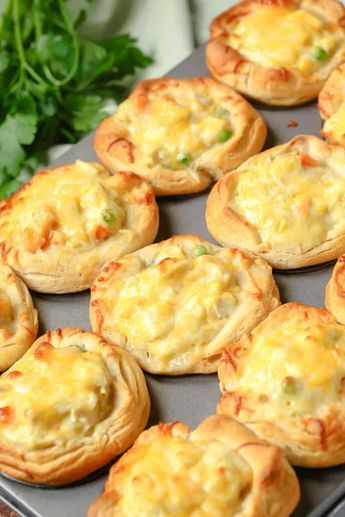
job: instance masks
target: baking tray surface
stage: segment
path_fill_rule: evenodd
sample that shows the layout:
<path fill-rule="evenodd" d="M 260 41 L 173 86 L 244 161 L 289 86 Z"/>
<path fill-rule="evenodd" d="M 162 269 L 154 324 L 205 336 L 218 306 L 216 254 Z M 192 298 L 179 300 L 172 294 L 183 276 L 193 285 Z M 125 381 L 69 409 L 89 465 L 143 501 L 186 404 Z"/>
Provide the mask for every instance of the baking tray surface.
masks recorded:
<path fill-rule="evenodd" d="M 194 427 L 207 416 L 215 412 L 219 394 L 218 382 L 216 374 L 174 377 L 146 375 L 152 403 L 149 425 L 164 421 L 180 420 Z M 23 515 L 30 517 L 76 517 L 85 515 L 88 506 L 103 490 L 107 469 L 105 468 L 83 481 L 68 487 L 58 488 L 35 487 L 0 476 L 0 497 Z M 319 517 L 326 514 L 336 517 L 345 516 L 345 505 L 340 501 L 345 492 L 345 466 L 325 469 L 297 469 L 302 491 L 302 500 L 294 513 L 295 517 Z M 159 198 L 160 226 L 156 242 L 175 234 L 195 233 L 214 242 L 207 230 L 204 215 L 208 191 L 198 195 Z M 321 121 L 314 102 L 296 108 L 288 109 L 279 109 L 254 104 L 263 116 L 268 127 L 267 148 L 287 141 L 297 134 L 313 134 L 320 136 Z M 34 303 L 39 312 L 40 324 L 40 333 L 59 327 L 70 326 L 90 327 L 88 315 L 89 291 L 65 295 L 33 294 Z M 317 306 L 324 306 L 324 289 L 332 273 L 333 263 L 325 266 L 296 271 L 274 272 L 283 303 L 294 300 Z M 209 75 L 204 60 L 204 47 L 202 46 L 167 75 L 181 78 L 185 77 Z M 92 144 L 94 134 L 90 134 L 69 150 L 54 165 L 71 162 L 78 158 L 84 160 L 97 160 Z M 291 120 L 297 121 L 298 127 L 288 127 L 287 122 Z"/>

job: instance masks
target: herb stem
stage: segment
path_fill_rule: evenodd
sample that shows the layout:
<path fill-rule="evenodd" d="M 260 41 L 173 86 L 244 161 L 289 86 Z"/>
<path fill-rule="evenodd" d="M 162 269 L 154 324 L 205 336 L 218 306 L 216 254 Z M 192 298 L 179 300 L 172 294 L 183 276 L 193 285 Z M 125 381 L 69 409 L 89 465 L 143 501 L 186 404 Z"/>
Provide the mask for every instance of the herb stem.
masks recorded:
<path fill-rule="evenodd" d="M 20 64 L 20 73 L 19 82 L 16 86 L 16 90 L 20 87 L 23 82 L 25 78 L 25 71 L 31 75 L 38 83 L 45 83 L 42 79 L 28 63 L 25 57 L 25 53 L 22 39 L 21 34 L 20 24 L 19 7 L 18 0 L 13 0 L 12 9 L 12 14 L 13 18 L 15 39 L 15 43 L 19 58 Z"/>
<path fill-rule="evenodd" d="M 65 28 L 72 38 L 73 54 L 73 63 L 71 68 L 69 72 L 63 79 L 59 79 L 51 72 L 50 68 L 46 64 L 43 68 L 45 74 L 48 80 L 55 86 L 59 87 L 64 85 L 68 83 L 75 75 L 78 69 L 79 59 L 79 47 L 76 34 L 68 12 L 64 4 L 64 0 L 58 0 L 60 12 L 62 17 L 65 24 Z"/>
<path fill-rule="evenodd" d="M 19 81 L 21 84 L 24 79 L 25 75 L 25 55 L 21 36 L 19 16 L 19 9 L 18 0 L 13 0 L 12 7 L 12 13 L 14 26 L 15 44 L 18 53 L 20 64 L 20 77 Z"/>
<path fill-rule="evenodd" d="M 39 83 L 44 84 L 45 82 L 25 60 L 24 66 L 25 70 Z"/>
<path fill-rule="evenodd" d="M 33 18 L 35 30 L 35 34 L 36 44 L 38 40 L 42 35 L 42 26 L 40 16 L 40 11 L 39 7 L 38 0 L 34 0 L 33 7 Z"/>

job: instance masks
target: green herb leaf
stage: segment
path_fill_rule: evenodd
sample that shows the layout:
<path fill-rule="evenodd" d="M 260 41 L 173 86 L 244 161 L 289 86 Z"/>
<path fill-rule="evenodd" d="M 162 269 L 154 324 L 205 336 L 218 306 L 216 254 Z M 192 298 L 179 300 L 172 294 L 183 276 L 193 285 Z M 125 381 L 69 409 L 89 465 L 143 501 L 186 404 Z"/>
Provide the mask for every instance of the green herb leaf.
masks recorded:
<path fill-rule="evenodd" d="M 100 96 L 94 95 L 86 95 L 82 96 L 73 94 L 69 94 L 63 102 L 68 110 L 69 116 L 65 122 L 72 131 L 80 134 L 89 132 L 101 122 L 105 118 L 106 114 L 104 111 L 104 101 Z"/>
<path fill-rule="evenodd" d="M 77 18 L 74 23 L 74 28 L 76 29 L 80 27 L 85 22 L 87 18 L 86 11 L 83 9 L 82 9 L 79 14 Z"/>
<path fill-rule="evenodd" d="M 37 120 L 36 105 L 33 99 L 30 95 L 23 94 L 17 96 L 16 100 L 12 103 L 13 114 L 7 116 L 11 120 L 15 130 L 18 140 L 22 144 L 31 144 L 33 141 L 36 133 L 37 125 Z"/>
<path fill-rule="evenodd" d="M 0 53 L 0 73 L 2 73 L 8 68 L 10 59 L 9 57 L 9 53 L 5 50 L 1 50 Z"/>
<path fill-rule="evenodd" d="M 22 96 L 17 98 L 14 108 L 18 111 L 12 114 L 9 113 L 0 127 L 0 172 L 9 177 L 15 178 L 19 173 L 25 158 L 25 152 L 22 146 L 23 144 L 27 145 L 33 143 L 37 128 L 37 117 L 35 104 L 31 97 L 27 96 Z M 15 184 L 11 183 L 11 189 Z M 6 186 L 5 192 L 8 192 Z"/>
<path fill-rule="evenodd" d="M 153 60 L 141 52 L 135 40 L 128 35 L 119 35 L 102 42 L 94 42 L 82 37 L 76 32 L 76 28 L 85 22 L 86 16 L 83 10 L 74 22 L 67 8 L 66 0 L 8 0 L 0 16 L 0 91 L 1 95 L 0 116 L 0 197 L 6 196 L 22 183 L 18 178 L 24 165 L 30 174 L 46 154 L 46 150 L 52 145 L 76 141 L 97 126 L 106 115 L 105 106 L 109 99 L 121 100 L 125 94 L 128 82 L 123 80 L 138 69 L 149 65 Z"/>

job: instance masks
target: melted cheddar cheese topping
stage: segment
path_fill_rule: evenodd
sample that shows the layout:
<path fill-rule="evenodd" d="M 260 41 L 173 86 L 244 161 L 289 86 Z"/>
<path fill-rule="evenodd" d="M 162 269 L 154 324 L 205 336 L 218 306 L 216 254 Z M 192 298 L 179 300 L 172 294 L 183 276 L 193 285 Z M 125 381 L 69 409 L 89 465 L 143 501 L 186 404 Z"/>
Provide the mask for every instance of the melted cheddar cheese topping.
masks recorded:
<path fill-rule="evenodd" d="M 328 119 L 326 121 L 324 125 L 324 131 L 328 133 L 332 133 L 336 141 L 341 143 L 345 143 L 345 102 L 343 102 L 335 113 Z"/>
<path fill-rule="evenodd" d="M 226 390 L 246 395 L 250 393 L 251 397 L 266 397 L 267 404 L 260 406 L 260 411 L 267 416 L 279 408 L 285 413 L 296 415 L 315 414 L 322 411 L 322 404 L 335 401 L 344 395 L 345 363 L 345 327 L 336 324 L 326 323 L 315 324 L 292 315 L 285 321 L 270 330 L 266 330 L 261 333 L 254 330 L 247 353 L 243 355 L 243 361 L 238 373 L 231 377 Z"/>
<path fill-rule="evenodd" d="M 10 245 L 18 249 L 24 249 L 34 253 L 40 250 L 50 249 L 60 245 L 69 248 L 79 248 L 93 245 L 98 240 L 105 239 L 115 234 L 121 227 L 125 218 L 125 212 L 121 204 L 121 200 L 113 185 L 111 178 L 103 169 L 77 160 L 74 165 L 65 170 L 52 171 L 35 178 L 30 186 L 22 191 L 16 199 L 16 209 L 3 217 L 0 226 L 0 238 Z"/>
<path fill-rule="evenodd" d="M 345 178 L 343 174 L 344 164 L 333 162 L 331 166 L 313 161 L 311 165 L 303 165 L 303 159 L 310 160 L 310 157 L 306 157 L 295 152 L 291 152 L 284 155 L 268 156 L 260 156 L 244 173 L 239 175 L 235 189 L 233 200 L 234 210 L 241 215 L 251 224 L 258 229 L 262 240 L 269 248 L 284 249 L 297 246 L 304 252 L 320 244 L 345 232 Z"/>
<path fill-rule="evenodd" d="M 149 267 L 129 278 L 125 283 L 111 309 L 117 329 L 132 343 L 145 349 L 163 361 L 183 352 L 198 353 L 201 346 L 210 342 L 220 330 L 237 305 L 240 288 L 237 283 L 236 271 L 229 259 L 208 255 L 203 255 L 194 259 L 186 258 L 178 248 L 178 253 L 173 254 L 174 258 L 164 258 L 168 250 L 155 259 L 156 266 Z"/>
<path fill-rule="evenodd" d="M 67 348 L 56 349 L 48 343 L 44 343 L 34 352 L 28 353 L 0 378 L 0 434 L 6 442 L 25 450 L 42 449 L 57 445 L 62 445 L 71 440 L 79 441 L 82 437 L 90 435 L 97 424 L 106 418 L 111 411 L 113 394 L 110 374 L 101 356 L 92 352 L 84 352 L 79 342 L 73 343 L 73 335 Z"/>
<path fill-rule="evenodd" d="M 205 93 L 195 93 L 185 92 L 181 95 L 174 97 L 156 92 L 147 98 L 147 104 L 144 109 L 138 110 L 136 97 L 127 99 L 120 105 L 115 117 L 126 124 L 126 136 L 143 155 L 148 167 L 153 166 L 158 162 L 170 169 L 180 169 L 186 167 L 203 152 L 212 146 L 221 144 L 231 137 L 231 128 L 229 120 L 229 112 L 216 103 Z"/>
<path fill-rule="evenodd" d="M 127 464 L 123 471 L 116 474 L 116 491 L 120 495 L 116 509 L 119 515 L 135 517 L 150 517 L 157 515 L 187 517 L 197 517 L 233 515 L 240 511 L 245 494 L 250 489 L 252 481 L 252 471 L 247 462 L 228 445 L 215 441 L 206 444 L 200 441 L 186 441 L 180 437 L 159 437 L 147 444 L 136 445 L 134 453 L 126 455 Z"/>
<path fill-rule="evenodd" d="M 240 17 L 229 37 L 229 44 L 249 60 L 265 67 L 284 67 L 288 69 L 296 69 L 307 74 L 315 72 L 327 63 L 330 57 L 336 49 L 340 39 L 337 29 L 334 25 L 327 23 L 316 15 L 303 9 L 296 10 L 292 8 L 280 6 L 260 6 L 250 14 Z"/>

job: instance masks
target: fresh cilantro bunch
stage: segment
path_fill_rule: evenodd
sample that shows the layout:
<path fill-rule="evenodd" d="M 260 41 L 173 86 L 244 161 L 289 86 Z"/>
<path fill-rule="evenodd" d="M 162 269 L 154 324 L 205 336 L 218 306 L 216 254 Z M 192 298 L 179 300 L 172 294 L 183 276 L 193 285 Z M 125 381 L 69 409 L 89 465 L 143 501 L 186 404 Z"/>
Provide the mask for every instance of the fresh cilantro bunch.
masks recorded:
<path fill-rule="evenodd" d="M 85 11 L 81 11 L 77 20 L 73 21 L 64 0 L 8 0 L 0 21 L 0 198 L 7 197 L 21 185 L 21 172 L 23 168 L 32 175 L 38 164 L 44 162 L 45 151 L 54 144 L 77 142 L 80 137 L 94 129 L 106 115 L 105 104 L 109 98 L 119 100 L 125 93 L 122 79 L 135 72 L 136 67 L 144 68 L 153 61 L 136 47 L 136 40 L 127 35 L 121 35 L 96 43 L 79 35 L 77 29 L 86 19 Z"/>

